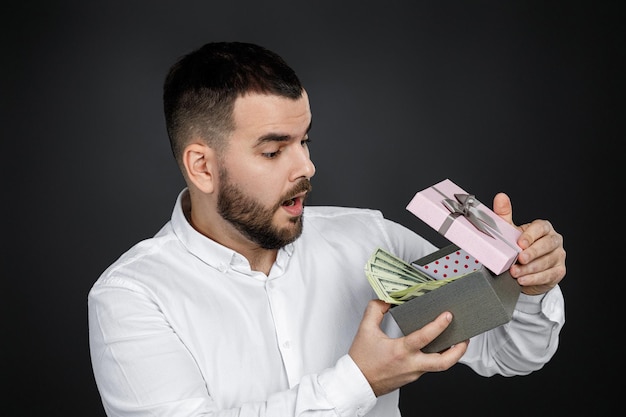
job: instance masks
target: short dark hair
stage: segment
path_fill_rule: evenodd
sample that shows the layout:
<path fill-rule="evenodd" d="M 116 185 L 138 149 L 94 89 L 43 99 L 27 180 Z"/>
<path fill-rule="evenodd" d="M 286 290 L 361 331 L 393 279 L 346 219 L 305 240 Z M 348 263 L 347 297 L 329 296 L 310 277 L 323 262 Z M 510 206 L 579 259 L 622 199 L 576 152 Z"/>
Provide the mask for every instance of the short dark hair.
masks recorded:
<path fill-rule="evenodd" d="M 240 42 L 214 42 L 208 43 L 186 55 L 182 56 L 170 69 L 164 82 L 163 99 L 166 127 L 174 157 L 182 169 L 182 152 L 193 136 L 200 136 L 210 146 L 220 152 L 226 145 L 225 139 L 234 128 L 233 115 L 234 102 L 237 98 L 249 93 L 272 94 L 294 99 L 300 98 L 303 93 L 303 87 L 294 70 L 277 54 L 256 44 Z"/>

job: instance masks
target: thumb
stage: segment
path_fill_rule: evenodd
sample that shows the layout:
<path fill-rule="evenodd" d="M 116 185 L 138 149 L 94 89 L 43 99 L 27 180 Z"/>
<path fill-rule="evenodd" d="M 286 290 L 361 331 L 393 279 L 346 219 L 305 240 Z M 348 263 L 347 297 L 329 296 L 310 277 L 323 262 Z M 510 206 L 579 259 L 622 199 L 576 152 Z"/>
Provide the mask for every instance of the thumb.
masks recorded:
<path fill-rule="evenodd" d="M 502 218 L 513 226 L 512 213 L 512 205 L 510 199 L 507 194 L 501 192 L 496 194 L 493 201 L 493 211 Z"/>

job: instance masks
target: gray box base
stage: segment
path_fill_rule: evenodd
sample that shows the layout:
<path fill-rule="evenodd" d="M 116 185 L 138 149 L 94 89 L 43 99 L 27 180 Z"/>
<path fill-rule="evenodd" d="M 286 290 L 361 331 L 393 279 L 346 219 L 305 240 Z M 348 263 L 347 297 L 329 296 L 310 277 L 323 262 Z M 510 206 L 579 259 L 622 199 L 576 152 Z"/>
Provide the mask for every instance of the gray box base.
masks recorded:
<path fill-rule="evenodd" d="M 496 276 L 483 266 L 478 270 L 470 273 L 433 291 L 424 294 L 402 304 L 393 306 L 389 311 L 402 331 L 406 335 L 424 326 L 446 310 L 453 314 L 453 319 L 447 329 L 421 350 L 425 352 L 439 352 L 453 345 L 510 321 L 521 290 L 516 280 L 511 277 L 508 271 Z M 413 264 L 424 265 L 442 257 L 457 250 L 459 246 L 449 245 L 425 257 L 413 262 Z"/>

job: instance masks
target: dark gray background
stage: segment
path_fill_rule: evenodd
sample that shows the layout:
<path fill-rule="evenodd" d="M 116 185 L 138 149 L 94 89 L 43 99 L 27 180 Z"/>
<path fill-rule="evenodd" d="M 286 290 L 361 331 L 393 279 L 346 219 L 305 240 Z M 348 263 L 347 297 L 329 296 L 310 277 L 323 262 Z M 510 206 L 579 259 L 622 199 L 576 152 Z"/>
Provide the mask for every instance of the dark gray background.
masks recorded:
<path fill-rule="evenodd" d="M 543 415 L 593 408 L 600 412 L 611 404 L 606 376 L 623 365 L 611 362 L 611 319 L 619 315 L 619 306 L 609 300 L 591 251 L 606 242 L 598 229 L 610 219 L 590 219 L 591 208 L 601 196 L 592 188 L 607 166 L 592 158 L 597 150 L 624 137 L 616 131 L 617 116 L 624 117 L 623 107 L 616 106 L 621 79 L 617 58 L 623 55 L 615 3 L 562 1 L 372 2 L 309 1 L 247 2 L 86 1 L 28 2 L 3 7 L 1 86 L 3 185 L 2 217 L 6 226 L 2 244 L 2 415 L 104 416 L 90 367 L 87 339 L 86 296 L 90 287 L 104 269 L 134 243 L 155 233 L 168 218 L 182 181 L 169 150 L 161 110 L 161 85 L 166 71 L 177 57 L 211 40 L 239 40 L 260 43 L 281 54 L 296 69 L 309 92 L 314 117 L 311 150 L 317 169 L 310 203 L 373 207 L 440 244 L 439 236 L 404 208 L 415 192 L 448 177 L 489 205 L 495 192 L 506 191 L 512 197 L 516 223 L 547 217 L 566 238 L 568 273 L 562 286 L 567 306 L 567 319 L 558 353 L 544 369 L 524 378 L 479 377 L 460 365 L 442 374 L 429 374 L 403 389 L 402 406 L 407 415 L 447 415 L 463 411 Z"/>

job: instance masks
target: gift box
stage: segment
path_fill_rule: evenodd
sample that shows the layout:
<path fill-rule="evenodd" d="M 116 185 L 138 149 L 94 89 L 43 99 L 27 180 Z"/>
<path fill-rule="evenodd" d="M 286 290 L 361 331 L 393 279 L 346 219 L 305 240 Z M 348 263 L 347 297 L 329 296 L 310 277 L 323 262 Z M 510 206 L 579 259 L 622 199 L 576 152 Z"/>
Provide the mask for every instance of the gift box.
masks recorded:
<path fill-rule="evenodd" d="M 468 263 L 459 269 L 460 277 L 438 288 L 398 305 L 394 305 L 389 311 L 405 336 L 422 327 L 433 320 L 444 311 L 450 311 L 453 315 L 453 319 L 447 328 L 435 339 L 421 350 L 425 352 L 439 352 L 455 344 L 510 321 L 521 290 L 516 280 L 511 277 L 508 271 L 496 276 L 481 264 Z M 458 251 L 459 247 L 452 244 L 412 263 L 417 268 L 421 269 Z"/>
<path fill-rule="evenodd" d="M 521 232 L 500 217 L 470 194 L 448 179 L 446 179 L 417 193 L 405 208 L 441 234 L 448 240 L 462 248 L 477 259 L 487 268 L 497 275 L 507 270 L 516 260 L 521 249 L 516 243 Z"/>

